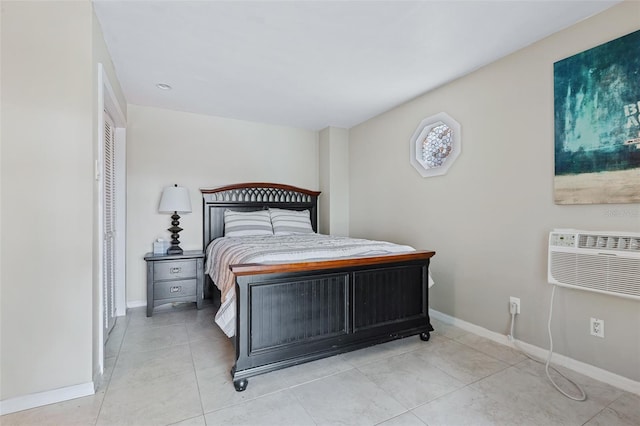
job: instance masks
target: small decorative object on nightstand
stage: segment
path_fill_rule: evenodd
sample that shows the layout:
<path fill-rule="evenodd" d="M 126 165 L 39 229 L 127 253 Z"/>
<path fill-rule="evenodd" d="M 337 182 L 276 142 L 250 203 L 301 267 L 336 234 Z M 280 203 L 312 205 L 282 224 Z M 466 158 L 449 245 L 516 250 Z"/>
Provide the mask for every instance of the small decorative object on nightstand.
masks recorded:
<path fill-rule="evenodd" d="M 171 232 L 171 247 L 167 250 L 167 254 L 172 255 L 178 255 L 183 253 L 183 249 L 179 247 L 179 232 L 183 230 L 179 226 L 179 217 L 178 213 L 191 213 L 191 203 L 188 189 L 183 187 L 178 187 L 177 184 L 172 187 L 166 187 L 163 191 L 159 207 L 158 209 L 160 213 L 172 213 L 172 227 L 167 229 Z"/>
<path fill-rule="evenodd" d="M 202 308 L 204 276 L 204 252 L 196 250 L 197 251 L 186 251 L 179 255 L 158 255 L 151 253 L 147 253 L 144 258 L 147 263 L 147 317 L 152 316 L 154 307 L 167 303 L 184 302 L 195 302 L 198 309 Z"/>

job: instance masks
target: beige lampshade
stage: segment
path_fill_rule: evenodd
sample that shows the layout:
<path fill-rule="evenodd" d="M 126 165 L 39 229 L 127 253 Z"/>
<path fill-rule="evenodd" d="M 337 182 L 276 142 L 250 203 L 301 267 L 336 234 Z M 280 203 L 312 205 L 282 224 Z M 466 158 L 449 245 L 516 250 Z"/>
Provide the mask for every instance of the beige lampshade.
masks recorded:
<path fill-rule="evenodd" d="M 190 197 L 188 189 L 183 187 L 176 186 L 164 188 L 158 210 L 161 213 L 171 213 L 175 212 L 182 213 L 189 213 L 192 211 Z"/>

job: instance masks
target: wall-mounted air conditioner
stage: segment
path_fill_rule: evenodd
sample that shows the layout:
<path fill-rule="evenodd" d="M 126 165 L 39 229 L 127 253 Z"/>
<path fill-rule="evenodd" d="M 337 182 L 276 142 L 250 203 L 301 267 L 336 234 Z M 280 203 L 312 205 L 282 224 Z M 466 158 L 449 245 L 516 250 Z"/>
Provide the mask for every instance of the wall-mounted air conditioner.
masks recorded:
<path fill-rule="evenodd" d="M 624 232 L 599 232 L 575 230 L 555 230 L 550 233 L 549 240 L 548 263 L 548 279 L 549 283 L 567 287 L 591 291 L 640 300 L 640 233 Z"/>

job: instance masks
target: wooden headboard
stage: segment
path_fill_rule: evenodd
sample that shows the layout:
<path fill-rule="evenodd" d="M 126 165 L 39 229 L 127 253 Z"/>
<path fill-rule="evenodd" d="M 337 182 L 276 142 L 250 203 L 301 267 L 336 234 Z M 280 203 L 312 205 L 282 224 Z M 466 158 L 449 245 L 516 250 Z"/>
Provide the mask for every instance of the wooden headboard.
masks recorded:
<path fill-rule="evenodd" d="M 211 189 L 200 189 L 203 196 L 203 251 L 207 248 L 208 244 L 214 239 L 224 235 L 224 211 L 227 209 L 235 211 L 251 211 L 267 209 L 271 207 L 293 210 L 310 210 L 312 228 L 317 232 L 318 214 L 317 202 L 320 192 L 304 189 L 282 184 L 268 183 L 243 183 Z"/>

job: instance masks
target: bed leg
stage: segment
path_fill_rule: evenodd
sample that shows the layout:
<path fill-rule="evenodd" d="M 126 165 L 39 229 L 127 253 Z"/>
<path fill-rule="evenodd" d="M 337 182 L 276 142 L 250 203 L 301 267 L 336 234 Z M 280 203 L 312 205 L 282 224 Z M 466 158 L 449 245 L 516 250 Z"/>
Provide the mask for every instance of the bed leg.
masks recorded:
<path fill-rule="evenodd" d="M 421 332 L 419 336 L 422 341 L 429 341 L 430 337 L 430 332 Z"/>
<path fill-rule="evenodd" d="M 237 380 L 233 382 L 235 388 L 237 392 L 241 392 L 245 390 L 248 384 L 248 380 L 246 379 L 240 379 L 242 380 Z"/>
<path fill-rule="evenodd" d="M 233 383 L 235 388 L 237 392 L 241 392 L 245 390 L 248 384 L 248 380 L 245 378 L 246 379 L 233 380 Z M 230 373 L 232 379 L 234 378 L 236 369 L 236 366 L 234 365 L 231 370 Z"/>

